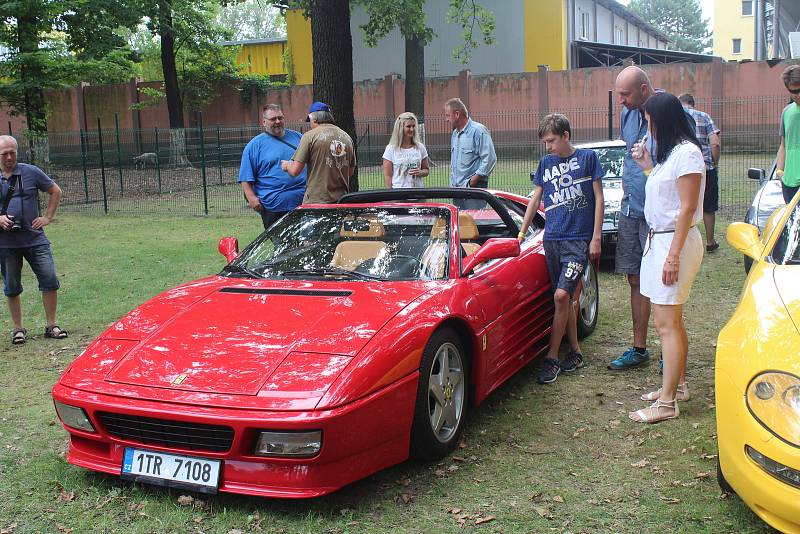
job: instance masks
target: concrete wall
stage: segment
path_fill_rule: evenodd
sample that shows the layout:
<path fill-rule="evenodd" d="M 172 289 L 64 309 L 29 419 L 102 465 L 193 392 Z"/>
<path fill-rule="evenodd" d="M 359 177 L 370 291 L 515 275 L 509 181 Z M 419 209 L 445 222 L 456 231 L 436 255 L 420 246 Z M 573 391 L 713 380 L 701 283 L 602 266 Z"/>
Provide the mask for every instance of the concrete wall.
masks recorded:
<path fill-rule="evenodd" d="M 428 79 L 426 89 L 426 115 L 440 119 L 444 102 L 455 95 L 461 97 L 473 113 L 503 116 L 514 112 L 569 110 L 604 110 L 608 104 L 608 94 L 621 67 L 603 67 L 566 71 L 547 71 L 481 76 L 464 71 L 457 76 Z M 700 101 L 726 102 L 716 114 L 736 115 L 738 107 L 762 98 L 785 97 L 785 90 L 779 76 L 786 62 L 771 67 L 765 62 L 731 63 L 715 62 L 702 64 L 649 65 L 644 67 L 651 77 L 655 86 L 674 93 L 690 92 Z M 85 86 L 47 95 L 50 112 L 48 127 L 51 132 L 73 131 L 86 127 L 96 129 L 98 115 L 104 128 L 114 128 L 114 116 L 118 113 L 120 128 L 169 128 L 165 102 L 139 110 L 130 110 L 131 104 L 137 101 L 136 84 L 130 83 L 100 86 Z M 232 87 L 221 88 L 217 99 L 203 108 L 205 125 L 239 126 L 257 124 L 261 107 L 268 102 L 281 103 L 288 121 L 304 121 L 308 106 L 313 100 L 313 86 L 303 85 L 274 91 L 261 95 L 251 93 L 249 103 Z M 404 110 L 404 81 L 395 76 L 357 83 L 354 87 L 356 118 L 391 121 Z M 12 117 L 12 130 L 17 132 L 24 128 L 24 117 Z M 186 112 L 186 126 L 195 126 L 196 114 Z M 8 111 L 0 107 L 0 120 L 8 121 Z M 147 98 L 138 93 L 140 101 Z M 777 121 L 777 117 L 764 120 Z"/>

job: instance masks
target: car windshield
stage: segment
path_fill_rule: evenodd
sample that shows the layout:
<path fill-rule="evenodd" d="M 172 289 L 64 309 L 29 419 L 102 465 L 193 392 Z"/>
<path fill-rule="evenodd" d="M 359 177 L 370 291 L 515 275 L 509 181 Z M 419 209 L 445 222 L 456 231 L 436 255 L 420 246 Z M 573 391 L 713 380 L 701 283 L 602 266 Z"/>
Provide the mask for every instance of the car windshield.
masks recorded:
<path fill-rule="evenodd" d="M 222 276 L 274 279 L 342 279 L 359 281 L 382 280 L 427 280 L 447 277 L 449 270 L 451 215 L 445 207 L 419 207 L 378 208 L 374 207 L 301 209 L 289 213 L 266 231 L 222 271 Z"/>
<path fill-rule="evenodd" d="M 773 249 L 772 258 L 775 263 L 786 265 L 800 265 L 800 203 L 797 203 L 793 209 Z"/>
<path fill-rule="evenodd" d="M 615 183 L 622 175 L 623 165 L 626 147 L 622 146 L 614 147 L 598 147 L 593 149 L 597 154 L 605 174 L 603 178 L 604 182 L 614 181 Z"/>

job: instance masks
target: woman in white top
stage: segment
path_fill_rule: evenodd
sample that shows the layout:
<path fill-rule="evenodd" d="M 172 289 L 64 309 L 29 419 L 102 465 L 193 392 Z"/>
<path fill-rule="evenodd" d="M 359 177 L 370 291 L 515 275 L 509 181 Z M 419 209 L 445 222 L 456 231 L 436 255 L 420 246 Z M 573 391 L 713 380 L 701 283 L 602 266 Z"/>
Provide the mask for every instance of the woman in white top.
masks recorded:
<path fill-rule="evenodd" d="M 687 332 L 683 319 L 683 307 L 689 296 L 692 284 L 700 268 L 704 247 L 702 238 L 696 226 L 702 219 L 705 166 L 700 146 L 693 127 L 688 123 L 679 100 L 669 93 L 658 93 L 645 101 L 644 108 L 650 131 L 656 142 L 654 159 L 649 153 L 644 141 L 632 147 L 632 155 L 647 175 L 645 203 L 645 218 L 650 228 L 640 271 L 640 292 L 651 301 L 655 325 L 661 341 L 663 362 L 662 388 L 641 396 L 642 400 L 655 401 L 649 408 L 629 413 L 630 419 L 639 422 L 651 423 L 679 417 L 678 401 L 688 399 L 685 375 L 688 346 Z"/>
<path fill-rule="evenodd" d="M 423 187 L 423 178 L 429 175 L 429 163 L 427 150 L 420 140 L 417 129 L 418 121 L 415 115 L 409 112 L 404 112 L 397 117 L 390 140 L 383 154 L 383 162 L 384 184 L 386 188 L 400 188 Z"/>

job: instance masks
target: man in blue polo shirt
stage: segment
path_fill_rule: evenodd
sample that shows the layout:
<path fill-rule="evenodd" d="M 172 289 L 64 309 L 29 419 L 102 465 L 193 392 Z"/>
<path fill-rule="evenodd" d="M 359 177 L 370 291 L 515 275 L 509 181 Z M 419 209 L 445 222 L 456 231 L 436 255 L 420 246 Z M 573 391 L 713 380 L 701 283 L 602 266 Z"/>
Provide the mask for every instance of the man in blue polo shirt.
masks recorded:
<path fill-rule="evenodd" d="M 240 182 L 249 206 L 261 215 L 265 230 L 286 213 L 296 208 L 302 201 L 306 186 L 306 170 L 302 171 L 298 176 L 294 177 L 282 170 L 280 162 L 291 158 L 300 142 L 301 136 L 299 132 L 285 129 L 284 117 L 281 107 L 275 104 L 269 104 L 262 109 L 262 125 L 264 132 L 255 137 L 246 145 L 242 157 L 238 181 Z"/>
<path fill-rule="evenodd" d="M 57 292 L 60 286 L 55 269 L 50 243 L 43 230 L 53 219 L 62 195 L 58 185 L 36 166 L 17 162 L 18 143 L 12 136 L 2 135 L 0 139 L 0 167 L 2 174 L 0 185 L 0 267 L 4 283 L 4 289 L 13 325 L 11 341 L 16 345 L 26 343 L 28 331 L 23 327 L 20 295 L 22 291 L 21 272 L 24 258 L 36 275 L 43 302 L 47 324 L 44 331 L 45 337 L 58 339 L 67 338 L 67 333 L 56 324 Z M 44 216 L 39 214 L 39 191 L 48 193 L 49 198 Z"/>
<path fill-rule="evenodd" d="M 616 271 L 626 274 L 630 289 L 630 299 L 633 329 L 633 346 L 624 351 L 622 355 L 607 366 L 611 370 L 621 370 L 645 365 L 649 362 L 650 354 L 646 347 L 650 307 L 649 299 L 641 295 L 639 287 L 639 271 L 648 231 L 648 227 L 644 217 L 646 175 L 632 157 L 631 152 L 633 145 L 647 138 L 650 155 L 656 153 L 655 142 L 648 133 L 648 126 L 643 107 L 648 98 L 660 90 L 655 90 L 647 74 L 640 67 L 630 66 L 623 69 L 616 79 L 614 89 L 622 106 L 620 138 L 625 141 L 627 149 L 624 159 L 622 177 L 623 197 L 621 202 L 615 262 Z M 684 118 L 695 128 L 694 119 L 686 112 Z"/>

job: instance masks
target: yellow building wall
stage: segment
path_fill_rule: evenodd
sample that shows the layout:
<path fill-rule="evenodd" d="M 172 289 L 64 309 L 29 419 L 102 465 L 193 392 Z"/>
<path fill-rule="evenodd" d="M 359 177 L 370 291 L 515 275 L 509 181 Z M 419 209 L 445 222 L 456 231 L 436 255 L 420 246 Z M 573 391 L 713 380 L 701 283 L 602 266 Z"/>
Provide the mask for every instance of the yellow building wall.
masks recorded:
<path fill-rule="evenodd" d="M 713 34 L 713 54 L 728 60 L 734 60 L 753 59 L 755 54 L 754 46 L 754 34 L 755 16 L 742 16 L 742 0 L 715 0 L 714 9 Z M 732 48 L 735 37 L 741 39 L 741 54 L 733 54 Z"/>
<path fill-rule="evenodd" d="M 311 26 L 310 20 L 304 19 L 302 9 L 290 9 L 285 12 L 288 45 L 294 68 L 295 84 L 300 85 L 313 84 L 313 58 L 312 49 Z"/>
<path fill-rule="evenodd" d="M 524 0 L 524 62 L 526 71 L 536 71 L 539 65 L 549 65 L 550 70 L 567 70 L 567 23 L 566 0 Z"/>
<path fill-rule="evenodd" d="M 242 45 L 236 57 L 236 63 L 243 66 L 241 71 L 248 74 L 271 75 L 277 75 L 288 74 L 284 64 L 283 57 L 286 46 L 286 42 L 277 42 L 275 43 L 255 43 Z"/>

